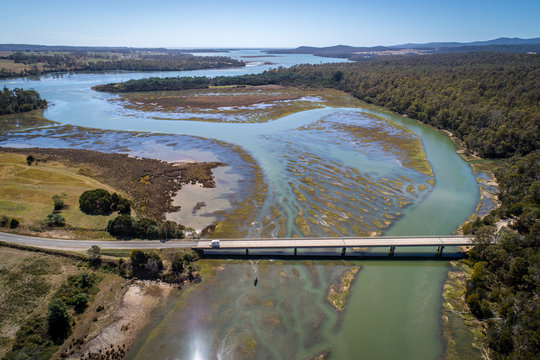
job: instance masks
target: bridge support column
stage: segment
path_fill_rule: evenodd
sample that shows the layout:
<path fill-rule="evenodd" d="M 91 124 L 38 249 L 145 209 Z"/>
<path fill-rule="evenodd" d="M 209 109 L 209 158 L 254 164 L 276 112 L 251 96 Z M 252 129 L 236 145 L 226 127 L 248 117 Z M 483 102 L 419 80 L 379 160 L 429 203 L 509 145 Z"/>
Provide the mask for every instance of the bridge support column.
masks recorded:
<path fill-rule="evenodd" d="M 346 247 L 343 247 L 341 252 L 341 256 L 345 256 L 346 252 Z"/>
<path fill-rule="evenodd" d="M 442 257 L 443 250 L 445 246 L 442 245 L 437 247 L 437 251 L 435 256 L 438 257 Z"/>
<path fill-rule="evenodd" d="M 396 246 L 391 246 L 388 253 L 388 256 L 392 257 L 393 255 L 394 257 L 395 247 Z"/>
<path fill-rule="evenodd" d="M 250 255 L 249 254 L 249 250 L 250 249 L 246 248 L 246 256 Z"/>
<path fill-rule="evenodd" d="M 297 256 L 297 248 L 294 248 L 294 256 Z"/>

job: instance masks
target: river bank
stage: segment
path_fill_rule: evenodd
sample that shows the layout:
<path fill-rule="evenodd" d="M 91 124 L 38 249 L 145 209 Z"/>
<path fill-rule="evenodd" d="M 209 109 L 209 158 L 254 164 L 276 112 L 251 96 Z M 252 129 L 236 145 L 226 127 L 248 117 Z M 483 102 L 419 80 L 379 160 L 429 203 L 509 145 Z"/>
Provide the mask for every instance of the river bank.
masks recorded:
<path fill-rule="evenodd" d="M 116 277 L 99 287 L 100 291 L 97 295 L 92 305 L 85 313 L 82 319 L 78 323 L 73 333 L 63 344 L 52 359 L 116 359 L 123 358 L 137 340 L 145 326 L 152 322 L 154 314 L 165 306 L 177 295 L 179 290 L 174 286 L 159 282 L 152 281 L 126 280 Z"/>

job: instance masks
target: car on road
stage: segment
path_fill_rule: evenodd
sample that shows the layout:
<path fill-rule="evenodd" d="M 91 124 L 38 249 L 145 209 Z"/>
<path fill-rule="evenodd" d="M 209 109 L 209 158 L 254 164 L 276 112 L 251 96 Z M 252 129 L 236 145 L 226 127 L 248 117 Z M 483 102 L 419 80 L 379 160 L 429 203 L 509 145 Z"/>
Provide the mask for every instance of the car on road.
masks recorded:
<path fill-rule="evenodd" d="M 210 247 L 213 248 L 219 248 L 220 246 L 220 240 L 212 240 L 210 244 Z"/>

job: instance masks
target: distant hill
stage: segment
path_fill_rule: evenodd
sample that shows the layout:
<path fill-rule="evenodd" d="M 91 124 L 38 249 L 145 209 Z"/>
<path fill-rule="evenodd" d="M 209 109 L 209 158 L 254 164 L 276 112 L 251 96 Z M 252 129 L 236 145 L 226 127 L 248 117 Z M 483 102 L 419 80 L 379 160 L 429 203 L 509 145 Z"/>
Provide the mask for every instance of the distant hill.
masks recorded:
<path fill-rule="evenodd" d="M 540 38 L 523 39 L 519 38 L 509 38 L 501 37 L 501 38 L 485 41 L 478 41 L 466 43 L 452 42 L 433 42 L 421 44 L 413 44 L 411 43 L 391 46 L 394 48 L 413 48 L 417 49 L 428 48 L 435 49 L 433 48 L 453 47 L 476 46 L 503 45 L 523 45 L 540 44 Z"/>
<path fill-rule="evenodd" d="M 525 39 L 515 38 L 499 38 L 493 40 L 464 43 L 454 42 L 433 42 L 422 44 L 405 44 L 389 46 L 361 47 L 356 47 L 345 45 L 341 45 L 326 47 L 317 47 L 303 46 L 293 49 L 274 49 L 267 52 L 271 54 L 311 54 L 319 56 L 355 59 L 387 55 L 400 55 L 413 53 L 418 54 L 445 53 L 456 52 L 456 53 L 473 52 L 502 52 L 515 53 L 540 52 L 540 38 Z"/>
<path fill-rule="evenodd" d="M 122 53 L 145 52 L 156 53 L 177 54 L 197 52 L 225 52 L 225 49 L 179 49 L 157 48 L 145 48 L 121 47 L 84 46 L 44 45 L 24 44 L 0 44 L 0 51 L 10 51 L 25 52 L 29 51 L 34 52 L 92 52 L 97 53 L 101 52 Z"/>

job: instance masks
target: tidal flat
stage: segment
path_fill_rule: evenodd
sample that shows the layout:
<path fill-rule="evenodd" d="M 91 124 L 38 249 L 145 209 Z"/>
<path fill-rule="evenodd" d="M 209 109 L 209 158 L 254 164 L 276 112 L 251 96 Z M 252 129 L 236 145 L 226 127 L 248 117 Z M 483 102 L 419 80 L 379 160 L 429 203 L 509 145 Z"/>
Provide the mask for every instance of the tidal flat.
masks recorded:
<path fill-rule="evenodd" d="M 274 120 L 296 112 L 326 107 L 360 107 L 361 102 L 348 94 L 337 90 L 329 89 L 304 89 L 274 85 L 264 85 L 262 86 L 225 86 L 203 89 L 176 91 L 158 91 L 123 93 L 109 101 L 119 104 L 125 109 L 127 115 L 136 115 L 142 112 L 148 117 L 161 120 L 184 120 L 239 123 L 261 123 Z"/>
<path fill-rule="evenodd" d="M 353 269 L 355 274 L 359 269 L 355 265 L 341 261 L 329 262 L 296 261 L 290 262 L 257 260 L 245 261 L 231 261 L 205 260 L 201 263 L 204 282 L 192 285 L 179 296 L 177 304 L 160 315 L 157 324 L 148 330 L 128 355 L 129 359 L 143 359 L 158 351 L 163 359 L 190 358 L 196 353 L 200 358 L 245 359 L 259 358 L 280 359 L 312 358 L 329 351 L 327 342 L 331 333 L 339 328 L 343 311 L 338 311 L 328 302 L 326 295 L 332 285 L 341 281 L 343 273 Z M 230 279 L 234 279 L 236 286 L 228 286 Z M 346 302 L 342 310 L 346 311 Z M 259 281 L 254 286 L 255 278 Z"/>

